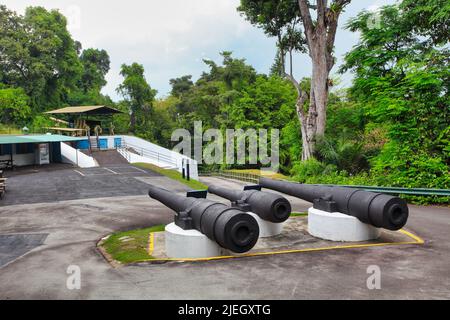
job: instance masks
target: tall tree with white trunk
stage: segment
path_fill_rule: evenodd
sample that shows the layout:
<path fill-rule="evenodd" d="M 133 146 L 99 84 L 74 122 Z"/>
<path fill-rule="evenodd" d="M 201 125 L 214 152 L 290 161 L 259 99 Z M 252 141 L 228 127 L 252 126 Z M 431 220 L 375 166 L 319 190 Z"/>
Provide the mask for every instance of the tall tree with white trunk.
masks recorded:
<path fill-rule="evenodd" d="M 326 113 L 330 83 L 329 75 L 335 63 L 333 53 L 339 18 L 344 9 L 352 0 L 318 0 L 314 1 L 304 0 L 298 0 L 298 6 L 291 7 L 296 0 L 250 0 L 241 0 L 241 5 L 238 9 L 252 23 L 263 28 L 268 35 L 277 37 L 279 50 L 283 56 L 281 62 L 284 69 L 285 63 L 284 54 L 289 52 L 290 68 L 289 73 L 284 72 L 286 78 L 290 80 L 298 91 L 298 97 L 296 105 L 297 113 L 301 125 L 302 141 L 302 160 L 307 160 L 313 157 L 317 138 L 325 134 L 326 122 Z M 305 85 L 295 78 L 292 70 L 292 51 L 303 52 L 305 47 L 312 61 L 311 85 Z M 297 28 L 297 20 L 302 26 L 301 37 Z"/>
<path fill-rule="evenodd" d="M 335 63 L 335 58 L 333 55 L 334 46 L 339 18 L 345 6 L 349 4 L 352 0 L 334 0 L 329 4 L 327 0 L 317 0 L 315 4 L 311 4 L 309 0 L 298 0 L 300 12 L 307 44 L 309 54 L 312 60 L 312 68 L 311 85 L 309 95 L 309 108 L 305 108 L 305 103 L 308 99 L 308 93 L 304 91 L 295 79 L 291 78 L 298 91 L 297 112 L 301 124 L 303 144 L 303 150 L 302 159 L 306 160 L 312 157 L 314 152 L 316 138 L 325 134 L 326 122 L 326 113 L 330 81 L 329 76 L 332 69 Z M 315 11 L 315 21 L 312 16 L 311 11 Z"/>

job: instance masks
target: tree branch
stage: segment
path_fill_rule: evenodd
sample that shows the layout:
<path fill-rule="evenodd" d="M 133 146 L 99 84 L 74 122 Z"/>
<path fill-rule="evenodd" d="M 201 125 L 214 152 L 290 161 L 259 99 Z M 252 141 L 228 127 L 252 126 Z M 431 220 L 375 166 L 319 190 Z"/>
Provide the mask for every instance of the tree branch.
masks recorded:
<path fill-rule="evenodd" d="M 314 37 L 314 28 L 315 30 L 313 23 L 309 9 L 309 5 L 307 0 L 298 0 L 301 15 L 305 31 L 305 34 L 308 42 L 308 46 L 313 41 Z"/>
<path fill-rule="evenodd" d="M 327 0 L 317 0 L 317 22 L 319 27 L 321 28 L 325 28 L 326 22 L 325 16 L 327 8 Z"/>
<path fill-rule="evenodd" d="M 337 0 L 334 2 L 335 6 L 335 10 L 333 11 L 330 9 L 326 9 L 326 23 L 328 28 L 327 33 L 327 39 L 326 43 L 327 49 L 327 61 L 328 67 L 329 72 L 333 68 L 334 64 L 334 58 L 332 54 L 334 47 L 335 40 L 337 31 L 339 17 L 342 12 L 343 8 L 351 2 L 351 0 Z"/>
<path fill-rule="evenodd" d="M 301 87 L 299 83 L 292 75 L 285 73 L 284 72 L 284 77 L 291 81 L 291 82 L 297 90 L 299 98 L 303 93 Z"/>

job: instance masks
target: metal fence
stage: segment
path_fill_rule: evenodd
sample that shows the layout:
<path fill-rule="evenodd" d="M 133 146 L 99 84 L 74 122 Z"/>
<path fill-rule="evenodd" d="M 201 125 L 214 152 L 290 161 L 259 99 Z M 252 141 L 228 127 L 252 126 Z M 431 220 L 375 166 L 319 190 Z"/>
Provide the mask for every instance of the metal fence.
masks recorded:
<path fill-rule="evenodd" d="M 220 177 L 237 180 L 245 182 L 258 183 L 259 183 L 259 175 L 251 174 L 247 173 L 243 173 L 231 171 L 215 171 L 213 172 L 208 171 L 204 172 L 199 172 L 199 176 L 211 176 Z"/>
<path fill-rule="evenodd" d="M 411 188 L 389 187 L 368 186 L 352 185 L 338 185 L 342 187 L 356 188 L 369 191 L 382 193 L 396 195 L 403 195 L 426 196 L 435 196 L 450 197 L 450 189 L 442 189 L 420 188 Z M 205 172 L 200 172 L 199 175 L 202 176 L 211 176 L 220 177 L 242 181 L 244 182 L 259 183 L 259 175 L 230 171 L 207 171 Z M 337 186 L 337 185 L 325 185 L 328 186 Z"/>

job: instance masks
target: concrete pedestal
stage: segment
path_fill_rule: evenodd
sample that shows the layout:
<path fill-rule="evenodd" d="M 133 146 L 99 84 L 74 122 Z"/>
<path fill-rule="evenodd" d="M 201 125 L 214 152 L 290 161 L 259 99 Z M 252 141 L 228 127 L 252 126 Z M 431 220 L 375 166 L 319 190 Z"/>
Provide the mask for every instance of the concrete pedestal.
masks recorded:
<path fill-rule="evenodd" d="M 283 227 L 284 223 L 275 223 L 261 219 L 259 216 L 251 212 L 247 212 L 249 214 L 255 218 L 259 226 L 260 231 L 259 238 L 263 238 L 272 237 L 281 234 Z"/>
<path fill-rule="evenodd" d="M 200 232 L 196 230 L 183 230 L 174 223 L 168 224 L 165 229 L 165 245 L 166 255 L 170 258 L 179 259 L 204 258 L 220 256 L 222 250 L 220 246 Z"/>
<path fill-rule="evenodd" d="M 310 234 L 318 238 L 335 241 L 343 241 L 356 242 L 378 239 L 382 230 L 367 224 L 363 223 L 354 217 L 340 213 L 331 213 L 311 208 L 308 210 L 308 230 Z"/>

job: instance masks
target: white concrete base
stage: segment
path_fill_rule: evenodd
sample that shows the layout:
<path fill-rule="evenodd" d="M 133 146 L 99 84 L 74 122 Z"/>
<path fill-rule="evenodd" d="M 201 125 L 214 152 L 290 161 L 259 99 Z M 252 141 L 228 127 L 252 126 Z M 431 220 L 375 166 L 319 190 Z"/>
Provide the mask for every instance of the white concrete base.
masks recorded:
<path fill-rule="evenodd" d="M 220 256 L 222 250 L 219 245 L 197 230 L 183 230 L 174 223 L 168 224 L 165 229 L 165 244 L 166 254 L 169 258 L 180 259 L 202 258 L 215 257 Z"/>
<path fill-rule="evenodd" d="M 282 233 L 284 223 L 275 223 L 261 219 L 259 216 L 251 212 L 246 212 L 255 218 L 259 226 L 260 231 L 259 238 L 263 238 L 272 237 L 278 235 Z"/>
<path fill-rule="evenodd" d="M 354 242 L 372 240 L 379 238 L 382 230 L 367 224 L 363 223 L 354 217 L 340 213 L 331 213 L 311 208 L 308 210 L 308 230 L 310 234 L 318 238 L 335 241 L 349 241 Z"/>

